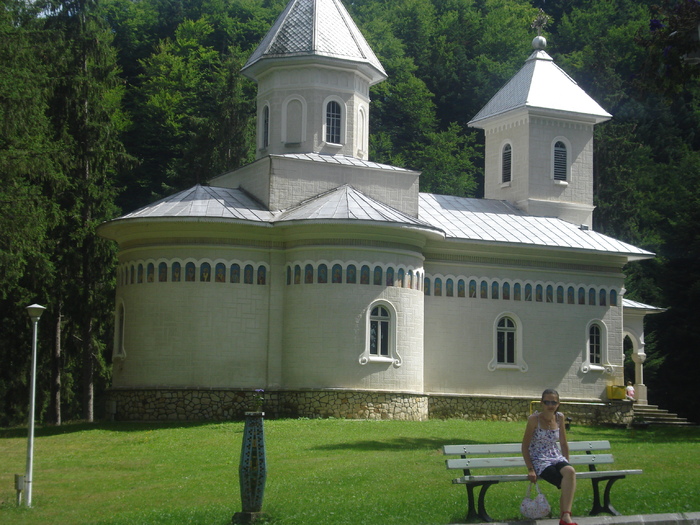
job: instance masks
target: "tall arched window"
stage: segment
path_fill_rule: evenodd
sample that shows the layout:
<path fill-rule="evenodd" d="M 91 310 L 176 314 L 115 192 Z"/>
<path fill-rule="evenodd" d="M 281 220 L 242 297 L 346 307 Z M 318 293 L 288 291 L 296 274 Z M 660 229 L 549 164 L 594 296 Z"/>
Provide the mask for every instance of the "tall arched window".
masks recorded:
<path fill-rule="evenodd" d="M 341 144 L 341 105 L 336 101 L 331 101 L 327 103 L 326 112 L 326 142 L 336 144 Z"/>
<path fill-rule="evenodd" d="M 504 317 L 499 320 L 497 327 L 497 363 L 511 365 L 515 364 L 516 325 L 512 319 L 508 317 Z"/>
<path fill-rule="evenodd" d="M 373 362 L 393 363 L 395 367 L 401 366 L 402 360 L 397 351 L 396 344 L 397 335 L 396 312 L 393 306 L 389 303 L 384 301 L 380 301 L 369 306 L 367 313 L 367 324 L 366 343 L 364 352 L 360 355 L 359 362 L 363 365 Z"/>
<path fill-rule="evenodd" d="M 512 178 L 512 148 L 510 144 L 505 144 L 502 151 L 502 183 L 506 183 L 511 182 Z"/>
<path fill-rule="evenodd" d="M 262 148 L 265 149 L 269 146 L 270 116 L 269 106 L 265 106 L 263 110 L 262 123 Z"/>
<path fill-rule="evenodd" d="M 601 344 L 601 332 L 600 327 L 596 324 L 592 324 L 589 329 L 589 360 L 590 364 L 595 365 L 600 365 L 602 361 Z"/>
<path fill-rule="evenodd" d="M 566 144 L 562 141 L 557 141 L 554 146 L 554 167 L 553 176 L 555 181 L 566 181 L 567 179 L 568 161 Z"/>

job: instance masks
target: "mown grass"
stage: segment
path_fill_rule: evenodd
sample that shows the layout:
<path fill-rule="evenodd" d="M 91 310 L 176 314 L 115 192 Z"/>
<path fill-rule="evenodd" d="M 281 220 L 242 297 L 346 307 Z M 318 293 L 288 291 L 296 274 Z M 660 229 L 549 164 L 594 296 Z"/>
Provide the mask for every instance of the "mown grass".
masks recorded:
<path fill-rule="evenodd" d="M 239 509 L 238 464 L 244 423 L 240 422 L 197 424 L 141 424 L 125 423 L 75 424 L 38 429 L 35 450 L 33 508 L 16 507 L 13 473 L 24 473 L 26 457 L 26 429 L 0 430 L 0 521 L 3 525 L 62 524 L 124 525 L 129 524 L 227 524 Z M 440 446 L 447 443 L 519 442 L 524 423 L 435 420 L 422 422 L 322 420 L 281 420 L 265 422 L 268 470 L 264 509 L 273 524 L 381 525 L 386 524 L 442 524 L 464 522 L 467 491 L 450 483 L 457 473 L 446 471 Z M 700 511 L 700 428 L 655 428 L 639 431 L 618 428 L 573 426 L 570 440 L 610 439 L 618 468 L 644 468 L 645 474 L 618 481 L 613 491 L 613 503 L 622 514 L 640 514 Z M 525 484 L 511 483 L 490 488 L 487 509 L 498 520 L 516 519 Z M 587 515 L 591 503 L 591 482 L 580 481 L 573 515 Z M 545 485 L 544 490 L 556 510 L 558 497 L 555 488 Z"/>

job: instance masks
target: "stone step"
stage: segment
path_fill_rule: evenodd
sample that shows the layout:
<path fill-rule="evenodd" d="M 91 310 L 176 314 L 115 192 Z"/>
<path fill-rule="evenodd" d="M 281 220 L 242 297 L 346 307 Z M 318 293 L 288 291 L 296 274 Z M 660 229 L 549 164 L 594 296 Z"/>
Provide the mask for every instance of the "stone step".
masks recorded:
<path fill-rule="evenodd" d="M 641 417 L 646 423 L 657 425 L 668 425 L 687 426 L 694 425 L 685 418 L 680 417 L 676 414 L 672 413 L 665 409 L 661 409 L 656 405 L 635 405 L 633 409 L 634 418 Z"/>

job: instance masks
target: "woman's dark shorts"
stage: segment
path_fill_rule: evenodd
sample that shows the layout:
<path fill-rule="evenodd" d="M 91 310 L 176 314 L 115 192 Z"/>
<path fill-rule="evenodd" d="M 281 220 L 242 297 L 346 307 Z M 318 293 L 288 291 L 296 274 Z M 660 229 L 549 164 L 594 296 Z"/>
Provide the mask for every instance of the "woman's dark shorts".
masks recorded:
<path fill-rule="evenodd" d="M 552 484 L 561 490 L 561 484 L 563 477 L 560 472 L 563 467 L 570 466 L 569 462 L 563 461 L 548 467 L 543 470 L 539 477 Z"/>

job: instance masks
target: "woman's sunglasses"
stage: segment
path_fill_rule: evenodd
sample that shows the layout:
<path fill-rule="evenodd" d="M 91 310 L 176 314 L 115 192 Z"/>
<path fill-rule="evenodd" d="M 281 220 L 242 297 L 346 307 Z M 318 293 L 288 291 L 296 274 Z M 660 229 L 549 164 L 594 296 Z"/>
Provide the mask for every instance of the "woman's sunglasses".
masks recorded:
<path fill-rule="evenodd" d="M 545 405 L 550 406 L 555 406 L 559 404 L 559 402 L 557 401 L 548 400 L 544 400 L 541 402 Z"/>

